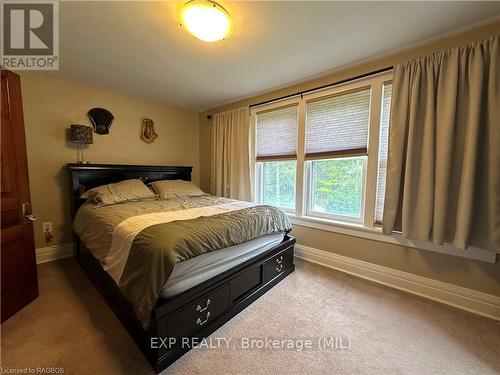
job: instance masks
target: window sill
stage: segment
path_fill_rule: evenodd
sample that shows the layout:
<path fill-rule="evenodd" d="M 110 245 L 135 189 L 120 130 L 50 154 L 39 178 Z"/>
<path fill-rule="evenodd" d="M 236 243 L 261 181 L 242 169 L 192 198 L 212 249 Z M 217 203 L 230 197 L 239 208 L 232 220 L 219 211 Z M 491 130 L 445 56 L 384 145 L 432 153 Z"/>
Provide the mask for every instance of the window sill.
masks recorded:
<path fill-rule="evenodd" d="M 400 234 L 384 235 L 381 228 L 368 228 L 360 224 L 344 222 L 313 217 L 299 216 L 288 212 L 287 214 L 292 224 L 304 227 L 342 234 L 388 243 L 424 250 L 431 251 L 492 263 L 496 263 L 496 253 L 478 248 L 470 247 L 465 250 L 457 248 L 449 244 L 437 245 L 424 241 L 410 240 L 403 238 Z"/>

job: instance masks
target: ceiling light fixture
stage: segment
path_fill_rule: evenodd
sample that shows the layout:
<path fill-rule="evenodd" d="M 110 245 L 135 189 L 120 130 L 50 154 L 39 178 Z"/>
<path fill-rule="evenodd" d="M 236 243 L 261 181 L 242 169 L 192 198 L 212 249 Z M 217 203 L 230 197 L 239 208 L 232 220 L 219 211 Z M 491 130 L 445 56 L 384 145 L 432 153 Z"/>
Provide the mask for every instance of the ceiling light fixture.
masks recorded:
<path fill-rule="evenodd" d="M 225 39 L 231 33 L 231 18 L 228 12 L 220 5 L 210 0 L 191 0 L 183 5 L 180 14 L 181 26 L 183 26 L 192 34 L 199 39 L 206 42 L 213 42 Z"/>

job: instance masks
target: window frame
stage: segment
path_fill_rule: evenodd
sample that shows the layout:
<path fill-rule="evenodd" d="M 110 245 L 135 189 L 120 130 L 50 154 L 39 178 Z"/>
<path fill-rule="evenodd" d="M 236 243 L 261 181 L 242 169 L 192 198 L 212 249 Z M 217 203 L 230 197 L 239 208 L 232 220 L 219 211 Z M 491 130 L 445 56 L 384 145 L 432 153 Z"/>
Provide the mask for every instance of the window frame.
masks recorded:
<path fill-rule="evenodd" d="M 295 218 L 316 219 L 335 225 L 351 225 L 355 227 L 376 228 L 375 217 L 375 211 L 377 187 L 379 144 L 383 90 L 383 84 L 393 82 L 393 71 L 389 71 L 350 81 L 324 89 L 320 89 L 279 101 L 256 107 L 251 109 L 251 169 L 254 192 L 254 201 L 261 202 L 261 182 L 262 178 L 256 158 L 256 114 L 293 105 L 298 105 L 296 160 L 295 210 L 282 208 L 286 212 L 290 214 Z M 306 120 L 306 103 L 365 89 L 370 87 L 370 106 L 366 154 L 353 155 L 352 150 L 341 152 L 334 156 L 322 157 L 306 157 L 305 148 Z M 366 155 L 365 171 L 363 181 L 363 195 L 362 214 L 360 219 L 337 215 L 319 213 L 312 211 L 312 161 L 337 158 L 349 158 Z M 277 161 L 281 159 L 273 159 Z"/>

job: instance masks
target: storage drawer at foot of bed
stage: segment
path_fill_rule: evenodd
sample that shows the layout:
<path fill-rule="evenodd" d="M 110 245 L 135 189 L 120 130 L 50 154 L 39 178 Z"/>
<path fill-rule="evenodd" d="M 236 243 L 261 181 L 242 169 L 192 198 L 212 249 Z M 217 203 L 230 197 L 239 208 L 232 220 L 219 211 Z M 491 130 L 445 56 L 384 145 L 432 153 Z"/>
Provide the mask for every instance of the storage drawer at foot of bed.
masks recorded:
<path fill-rule="evenodd" d="M 229 285 L 225 285 L 190 304 L 188 306 L 173 314 L 168 318 L 167 329 L 168 336 L 177 338 L 188 337 L 208 324 L 222 314 L 229 307 Z"/>
<path fill-rule="evenodd" d="M 276 255 L 264 263 L 263 271 L 264 277 L 264 281 L 266 282 L 271 280 L 289 268 L 293 265 L 293 246 Z"/>
<path fill-rule="evenodd" d="M 262 263 L 256 267 L 249 269 L 235 277 L 230 281 L 230 291 L 231 301 L 234 302 L 244 297 L 253 290 L 258 287 L 262 284 Z"/>

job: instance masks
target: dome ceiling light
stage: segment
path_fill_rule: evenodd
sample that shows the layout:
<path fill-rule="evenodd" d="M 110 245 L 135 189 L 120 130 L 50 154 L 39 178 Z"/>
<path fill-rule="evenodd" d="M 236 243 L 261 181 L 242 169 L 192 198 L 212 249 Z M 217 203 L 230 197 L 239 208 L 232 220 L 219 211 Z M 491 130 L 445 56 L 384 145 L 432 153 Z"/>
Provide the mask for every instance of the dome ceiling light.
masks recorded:
<path fill-rule="evenodd" d="M 232 21 L 228 12 L 221 5 L 209 0 L 191 0 L 183 5 L 180 14 L 180 18 L 181 26 L 183 26 L 192 34 L 199 39 L 206 42 L 215 42 L 225 39 L 231 32 Z"/>

